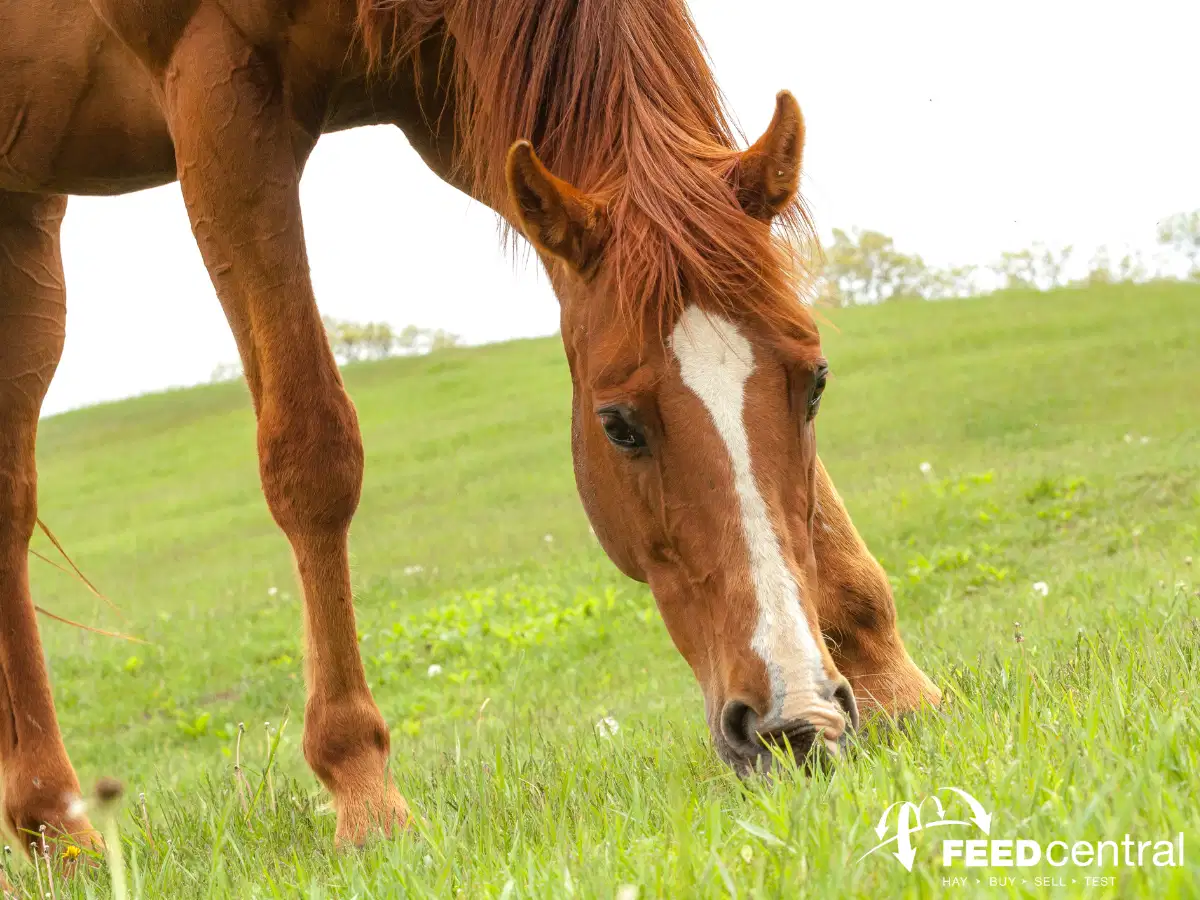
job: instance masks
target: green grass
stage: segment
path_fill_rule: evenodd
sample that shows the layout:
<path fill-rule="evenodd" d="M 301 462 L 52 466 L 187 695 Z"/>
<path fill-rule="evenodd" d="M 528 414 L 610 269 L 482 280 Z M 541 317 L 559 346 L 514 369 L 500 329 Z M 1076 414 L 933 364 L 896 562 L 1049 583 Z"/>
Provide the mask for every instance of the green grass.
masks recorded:
<path fill-rule="evenodd" d="M 821 453 L 869 545 L 891 573 L 909 652 L 946 692 L 946 710 L 916 718 L 904 732 L 869 734 L 834 771 L 740 784 L 709 749 L 699 692 L 642 586 L 626 581 L 595 547 L 574 491 L 568 448 L 569 379 L 557 340 L 528 341 L 349 368 L 345 376 L 360 413 L 368 454 L 366 490 L 352 539 L 362 651 L 377 699 L 392 728 L 394 772 L 421 822 L 416 834 L 345 855 L 332 851 L 333 818 L 300 753 L 303 690 L 298 598 L 286 545 L 272 524 L 258 488 L 251 412 L 242 386 L 222 385 L 156 395 L 46 420 L 39 444 L 42 515 L 84 569 L 127 613 L 123 621 L 54 568 L 34 562 L 35 599 L 59 614 L 146 637 L 142 647 L 42 622 L 64 735 L 85 785 L 111 774 L 129 786 L 122 822 L 133 897 L 614 897 L 620 885 L 638 885 L 641 897 L 908 896 L 1195 896 L 1200 890 L 1200 722 L 1196 701 L 1200 627 L 1200 287 L 1152 284 L 827 312 L 823 336 L 834 373 L 819 423 Z M 993 815 L 992 836 L 1041 840 L 1170 839 L 1185 833 L 1187 867 L 942 870 L 935 833 L 920 835 L 911 875 L 884 851 L 862 860 L 884 808 L 950 784 L 971 791 Z M 251 788 L 265 787 L 253 811 L 245 813 L 232 774 L 238 723 Z M 57 888 L 59 897 L 107 897 L 103 867 Z M 30 890 L 36 873 L 13 862 L 14 879 Z M 272 740 L 279 743 L 270 783 L 261 774 Z M 943 874 L 985 882 L 946 890 Z M 1033 877 L 1065 877 L 1065 887 L 1037 888 Z M 601 737 L 595 723 L 611 715 L 619 732 Z M 1016 886 L 989 888 L 986 878 L 1016 876 Z M 1087 875 L 1112 875 L 1112 885 L 1085 887 Z"/>

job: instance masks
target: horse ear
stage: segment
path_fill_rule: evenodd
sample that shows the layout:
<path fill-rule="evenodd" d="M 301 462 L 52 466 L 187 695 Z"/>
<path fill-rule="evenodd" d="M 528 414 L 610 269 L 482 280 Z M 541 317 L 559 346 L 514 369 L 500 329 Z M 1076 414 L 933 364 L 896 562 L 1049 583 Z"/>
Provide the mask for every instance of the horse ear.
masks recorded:
<path fill-rule="evenodd" d="M 507 156 L 506 175 L 511 204 L 521 229 L 535 247 L 564 261 L 580 275 L 587 277 L 593 274 L 599 262 L 608 233 L 607 220 L 602 206 L 566 182 L 553 176 L 539 160 L 528 141 L 521 140 L 513 144 Z"/>
<path fill-rule="evenodd" d="M 804 119 L 795 97 L 789 91 L 782 91 L 777 95 L 774 115 L 766 131 L 758 141 L 743 152 L 737 166 L 735 185 L 739 202 L 745 211 L 753 217 L 768 222 L 794 200 L 798 189 L 805 135 Z"/>

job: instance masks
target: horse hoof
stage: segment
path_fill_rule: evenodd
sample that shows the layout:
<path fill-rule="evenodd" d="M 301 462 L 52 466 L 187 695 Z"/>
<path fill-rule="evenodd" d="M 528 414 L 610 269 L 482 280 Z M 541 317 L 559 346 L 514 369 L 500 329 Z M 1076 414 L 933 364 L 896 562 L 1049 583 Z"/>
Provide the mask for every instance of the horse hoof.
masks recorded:
<path fill-rule="evenodd" d="M 389 784 L 384 794 L 372 800 L 357 798 L 337 805 L 337 827 L 334 846 L 338 849 L 362 847 L 374 836 L 389 838 L 409 828 L 411 824 L 410 814 L 405 800 L 394 786 Z"/>

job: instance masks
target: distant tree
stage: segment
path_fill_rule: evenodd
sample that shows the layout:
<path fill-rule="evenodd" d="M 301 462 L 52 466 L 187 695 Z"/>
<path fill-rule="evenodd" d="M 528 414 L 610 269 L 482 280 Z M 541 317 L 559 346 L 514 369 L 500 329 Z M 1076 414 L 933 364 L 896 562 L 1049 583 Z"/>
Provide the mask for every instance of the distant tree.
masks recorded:
<path fill-rule="evenodd" d="M 1145 281 L 1151 276 L 1141 252 L 1135 249 L 1130 253 L 1126 253 L 1117 264 L 1115 274 L 1116 280 L 1123 283 L 1136 283 Z"/>
<path fill-rule="evenodd" d="M 1099 247 L 1087 265 L 1087 273 L 1081 278 L 1071 278 L 1071 270 L 1080 270 L 1072 244 L 1056 249 L 1038 241 L 1023 250 L 1005 252 L 988 268 L 969 265 L 944 268 L 927 265 L 920 255 L 898 252 L 892 238 L 878 231 L 855 229 L 834 229 L 832 242 L 825 247 L 823 268 L 817 286 L 817 303 L 836 306 L 877 303 L 904 296 L 936 300 L 977 295 L 999 288 L 1047 291 L 1063 286 L 1143 282 L 1162 273 L 1167 250 L 1149 259 L 1138 249 L 1127 249 L 1118 257 L 1108 247 Z M 1191 277 L 1200 281 L 1200 211 L 1189 214 L 1179 214 L 1164 222 L 1159 230 L 1159 241 L 1176 253 L 1184 255 L 1192 265 Z"/>
<path fill-rule="evenodd" d="M 1088 264 L 1087 274 L 1081 279 L 1071 283 L 1089 286 L 1104 284 L 1127 283 L 1140 283 L 1159 276 L 1157 262 L 1148 263 L 1142 252 L 1136 249 L 1127 250 L 1117 259 L 1109 246 L 1098 247 Z"/>
<path fill-rule="evenodd" d="M 414 325 L 408 325 L 402 330 L 397 338 L 397 345 L 401 352 L 411 353 L 415 353 L 419 352 L 418 344 L 421 336 L 421 329 Z"/>
<path fill-rule="evenodd" d="M 995 272 L 1000 279 L 1004 288 L 1033 290 L 1037 289 L 1036 276 L 1036 269 L 1033 252 L 1027 249 L 1019 251 L 1006 251 L 1002 253 L 1000 259 L 993 267 Z"/>
<path fill-rule="evenodd" d="M 969 265 L 946 268 L 928 267 L 924 269 L 917 293 L 926 299 L 938 300 L 970 296 L 979 292 L 974 280 L 979 267 Z"/>
<path fill-rule="evenodd" d="M 331 348 L 339 362 L 346 363 L 372 359 L 381 359 L 391 355 L 397 347 L 397 338 L 390 325 L 383 323 L 358 323 L 324 316 L 323 322 Z"/>
<path fill-rule="evenodd" d="M 992 268 L 1004 288 L 1046 291 L 1066 284 L 1065 271 L 1074 248 L 1069 246 L 1057 251 L 1039 242 L 1029 249 L 1002 253 L 1000 259 Z"/>
<path fill-rule="evenodd" d="M 460 342 L 459 336 L 440 329 L 433 332 L 430 337 L 430 342 L 429 351 L 433 352 L 458 346 Z"/>
<path fill-rule="evenodd" d="M 1159 223 L 1157 235 L 1159 243 L 1184 257 L 1187 261 L 1189 268 L 1188 277 L 1193 280 L 1200 280 L 1200 209 L 1188 213 L 1176 213 Z"/>
<path fill-rule="evenodd" d="M 1068 281 L 1066 277 L 1066 270 L 1074 250 L 1073 245 L 1067 245 L 1057 252 L 1049 247 L 1042 244 L 1035 244 L 1035 266 L 1038 271 L 1039 284 L 1043 285 L 1046 290 L 1066 285 Z"/>
<path fill-rule="evenodd" d="M 877 231 L 853 229 L 850 233 L 834 228 L 832 243 L 826 248 L 823 274 L 826 282 L 820 295 L 824 301 L 838 305 L 877 303 L 901 296 L 920 296 L 926 267 L 920 256 L 903 254 L 896 250 L 892 238 Z"/>
<path fill-rule="evenodd" d="M 947 270 L 947 274 L 953 287 L 951 297 L 966 297 L 981 293 L 976 280 L 980 266 L 968 264 L 967 265 L 955 266 Z"/>
<path fill-rule="evenodd" d="M 369 323 L 362 326 L 361 337 L 363 359 L 382 359 L 392 354 L 396 344 L 396 337 L 391 327 L 385 323 Z"/>
<path fill-rule="evenodd" d="M 1082 282 L 1086 285 L 1108 284 L 1113 282 L 1111 255 L 1109 249 L 1105 246 L 1101 246 L 1094 254 L 1088 265 L 1088 272 Z"/>
<path fill-rule="evenodd" d="M 405 326 L 398 334 L 388 323 L 359 323 L 325 316 L 323 323 L 336 359 L 342 364 L 360 361 L 381 359 L 394 355 L 420 355 L 454 346 L 459 342 L 458 336 L 441 330 L 421 329 L 414 325 Z"/>
<path fill-rule="evenodd" d="M 243 369 L 241 363 L 222 363 L 217 365 L 214 369 L 209 380 L 213 383 L 229 382 L 241 378 L 243 374 Z"/>

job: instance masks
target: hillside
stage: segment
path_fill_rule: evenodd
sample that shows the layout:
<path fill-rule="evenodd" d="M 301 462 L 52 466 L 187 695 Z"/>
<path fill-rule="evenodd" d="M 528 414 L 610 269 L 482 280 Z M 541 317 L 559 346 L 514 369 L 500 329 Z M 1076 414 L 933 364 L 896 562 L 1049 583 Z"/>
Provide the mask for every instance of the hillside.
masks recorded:
<path fill-rule="evenodd" d="M 822 334 L 833 374 L 819 421 L 820 450 L 860 530 L 893 577 L 909 652 L 953 697 L 957 724 L 940 722 L 904 752 L 912 766 L 943 758 L 948 782 L 990 788 L 1013 820 L 1040 814 L 1017 806 L 1079 747 L 1095 747 L 1069 786 L 1080 817 L 1089 791 L 1128 789 L 1135 765 L 1125 729 L 1150 720 L 1176 737 L 1179 760 L 1198 760 L 1194 715 L 1163 701 L 1194 689 L 1197 574 L 1183 562 L 1200 550 L 1200 286 L 1156 284 L 826 311 Z M 443 824 L 435 870 L 473 895 L 493 892 L 532 858 L 521 886 L 558 878 L 576 850 L 624 835 L 601 808 L 647 781 L 665 790 L 627 826 L 645 844 L 581 877 L 585 895 L 647 870 L 672 892 L 721 893 L 706 850 L 662 860 L 655 834 L 672 828 L 699 829 L 730 859 L 751 836 L 728 823 L 770 807 L 738 793 L 707 750 L 699 694 L 642 587 L 626 581 L 595 547 L 575 494 L 568 443 L 570 384 L 558 339 L 548 338 L 354 366 L 344 371 L 368 448 L 366 484 L 352 542 L 363 649 L 378 701 L 391 724 L 401 786 L 423 813 Z M 40 435 L 41 514 L 85 572 L 125 611 L 122 622 L 69 577 L 34 561 L 35 599 L 59 614 L 144 636 L 150 647 L 121 643 L 42 622 L 68 747 L 85 783 L 102 774 L 118 774 L 177 815 L 205 776 L 226 790 L 235 723 L 246 722 L 260 756 L 263 725 L 292 710 L 279 761 L 306 796 L 316 793 L 298 750 L 303 695 L 299 609 L 286 544 L 271 522 L 258 487 L 252 416 L 244 386 L 225 384 L 150 396 L 49 418 Z M 1086 638 L 1120 681 L 1127 723 L 1098 719 L 1091 737 L 1037 730 L 1061 713 L 1059 689 L 1073 696 L 1071 658 Z M 840 823 L 794 826 L 808 850 L 852 864 L 859 829 L 895 797 L 867 757 L 854 777 L 877 793 L 858 793 Z M 1166 792 L 1150 824 L 1172 831 L 1198 824 L 1182 799 L 1200 788 L 1183 762 L 1171 779 L 1152 768 L 1140 789 Z M 523 775 L 480 788 L 455 768 L 454 754 L 501 754 Z M 735 879 L 790 884 L 797 858 L 751 839 L 759 858 Z M 877 891 L 893 870 L 839 863 L 821 874 L 830 890 Z M 1050 689 L 1021 706 L 1010 694 L 1013 667 L 1029 662 Z M 776 788 L 781 818 L 815 808 L 802 789 Z M 593 724 L 608 714 L 619 719 L 626 744 L 596 745 Z M 232 885 L 263 867 L 282 879 L 287 854 L 272 862 L 230 862 Z M 1030 743 L 1025 769 L 1001 770 L 1010 732 Z M 604 786 L 587 778 L 608 771 L 607 754 L 619 752 L 633 769 Z M 955 754 L 945 738 L 966 722 L 979 732 Z M 507 856 L 505 834 L 519 826 L 530 846 Z M 477 844 L 477 867 L 452 851 L 456 841 Z M 1143 814 L 1113 799 L 1104 821 Z M 732 811 L 724 827 L 705 818 L 708 802 Z M 519 782 L 528 775 L 553 797 L 537 801 Z M 391 864 L 404 872 L 424 851 L 413 849 Z M 366 870 L 320 877 L 349 885 Z M 326 816 L 315 824 L 319 846 L 333 827 Z M 707 785 L 695 804 L 686 797 L 698 778 Z M 463 814 L 456 796 L 481 805 Z M 197 831 L 197 865 L 208 865 Z"/>

